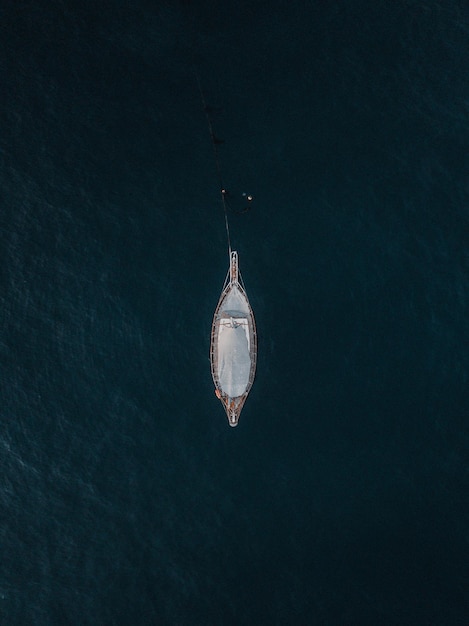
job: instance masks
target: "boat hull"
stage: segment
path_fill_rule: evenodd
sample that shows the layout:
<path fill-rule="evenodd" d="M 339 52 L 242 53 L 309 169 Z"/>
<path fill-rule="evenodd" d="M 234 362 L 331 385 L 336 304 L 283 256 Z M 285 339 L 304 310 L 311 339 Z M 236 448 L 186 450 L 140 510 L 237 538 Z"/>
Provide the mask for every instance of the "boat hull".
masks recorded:
<path fill-rule="evenodd" d="M 237 252 L 231 252 L 230 259 L 230 269 L 214 314 L 211 336 L 210 356 L 212 375 L 215 386 L 215 393 L 223 404 L 230 426 L 236 426 L 242 409 L 254 381 L 257 357 L 257 335 L 254 315 L 245 290 L 238 268 Z"/>

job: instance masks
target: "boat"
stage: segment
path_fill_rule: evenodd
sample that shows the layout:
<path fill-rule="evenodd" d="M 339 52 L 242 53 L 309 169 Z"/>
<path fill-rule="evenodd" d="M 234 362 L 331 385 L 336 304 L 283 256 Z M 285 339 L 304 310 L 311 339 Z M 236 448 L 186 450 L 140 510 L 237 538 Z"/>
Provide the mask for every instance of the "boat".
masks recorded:
<path fill-rule="evenodd" d="M 254 316 L 239 269 L 237 252 L 229 249 L 230 261 L 229 270 L 214 314 L 211 333 L 210 356 L 212 377 L 215 385 L 215 393 L 222 403 L 231 427 L 237 426 L 241 411 L 254 381 L 257 357 L 257 336 Z"/>

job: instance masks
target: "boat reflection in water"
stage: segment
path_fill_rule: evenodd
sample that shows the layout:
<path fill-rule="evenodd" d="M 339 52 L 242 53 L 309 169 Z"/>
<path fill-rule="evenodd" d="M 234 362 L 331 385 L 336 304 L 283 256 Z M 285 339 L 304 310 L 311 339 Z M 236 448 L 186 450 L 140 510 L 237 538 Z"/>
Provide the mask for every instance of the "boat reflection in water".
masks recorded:
<path fill-rule="evenodd" d="M 238 253 L 230 250 L 230 267 L 214 316 L 212 325 L 210 355 L 212 376 L 215 384 L 215 393 L 224 406 L 230 426 L 236 426 L 243 406 L 253 383 L 255 375 L 257 354 L 257 337 L 254 316 L 242 280 L 238 267 Z"/>

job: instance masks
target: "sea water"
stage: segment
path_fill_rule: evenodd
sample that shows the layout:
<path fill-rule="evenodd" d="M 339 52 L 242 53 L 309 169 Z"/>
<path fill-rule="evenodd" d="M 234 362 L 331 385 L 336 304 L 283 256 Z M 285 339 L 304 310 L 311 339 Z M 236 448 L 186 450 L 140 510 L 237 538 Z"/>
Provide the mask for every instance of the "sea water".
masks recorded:
<path fill-rule="evenodd" d="M 466 623 L 468 608 L 467 550 L 468 344 L 468 8 L 463 2 L 379 1 L 190 3 L 110 1 L 96 4 L 52 1 L 5 2 L 0 10 L 1 216 L 0 624 L 8 626 L 41 625 L 404 624 L 449 626 Z M 194 70 L 214 111 L 223 180 L 233 199 L 253 193 L 250 211 L 229 211 L 232 240 L 259 328 L 258 375 L 236 429 L 230 429 L 213 389 L 208 358 L 211 320 L 229 264 L 213 154 Z"/>

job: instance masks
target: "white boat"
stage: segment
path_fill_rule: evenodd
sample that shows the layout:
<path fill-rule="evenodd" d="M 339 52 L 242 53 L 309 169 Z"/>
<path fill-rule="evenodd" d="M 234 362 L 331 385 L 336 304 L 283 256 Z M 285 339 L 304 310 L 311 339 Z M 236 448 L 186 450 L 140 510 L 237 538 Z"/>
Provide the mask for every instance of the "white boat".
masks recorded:
<path fill-rule="evenodd" d="M 247 296 L 238 266 L 238 252 L 230 250 L 230 266 L 218 304 L 215 311 L 212 325 L 210 355 L 212 376 L 215 386 L 215 393 L 224 406 L 230 426 L 235 427 L 238 423 L 239 417 L 244 404 L 253 383 L 255 375 L 257 355 L 257 336 L 254 315 Z"/>

